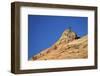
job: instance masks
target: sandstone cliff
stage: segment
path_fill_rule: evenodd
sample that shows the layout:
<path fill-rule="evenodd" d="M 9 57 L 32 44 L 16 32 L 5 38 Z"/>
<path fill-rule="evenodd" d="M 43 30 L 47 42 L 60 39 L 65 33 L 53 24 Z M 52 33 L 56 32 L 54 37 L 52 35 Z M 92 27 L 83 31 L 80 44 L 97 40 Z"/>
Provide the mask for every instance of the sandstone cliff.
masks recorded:
<path fill-rule="evenodd" d="M 78 59 L 87 58 L 88 56 L 88 47 L 87 49 L 88 45 L 88 37 L 87 39 L 88 36 L 87 35 L 82 37 L 81 38 L 77 37 L 77 34 L 69 29 L 68 29 L 64 31 L 58 41 L 49 48 L 46 49 L 42 51 L 38 54 L 32 57 L 32 60 L 46 60 L 61 59 Z"/>

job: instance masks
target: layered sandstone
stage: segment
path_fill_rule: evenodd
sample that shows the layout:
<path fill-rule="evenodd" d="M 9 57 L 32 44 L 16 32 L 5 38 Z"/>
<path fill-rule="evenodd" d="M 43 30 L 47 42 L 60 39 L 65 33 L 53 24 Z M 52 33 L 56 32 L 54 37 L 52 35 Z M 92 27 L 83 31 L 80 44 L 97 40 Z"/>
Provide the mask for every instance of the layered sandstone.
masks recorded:
<path fill-rule="evenodd" d="M 76 33 L 69 29 L 68 29 L 64 31 L 61 36 L 55 44 L 54 44 L 50 47 L 42 51 L 38 54 L 32 57 L 32 60 L 46 60 L 61 59 L 81 59 L 89 57 L 88 56 L 88 36 L 87 35 L 79 38 Z"/>

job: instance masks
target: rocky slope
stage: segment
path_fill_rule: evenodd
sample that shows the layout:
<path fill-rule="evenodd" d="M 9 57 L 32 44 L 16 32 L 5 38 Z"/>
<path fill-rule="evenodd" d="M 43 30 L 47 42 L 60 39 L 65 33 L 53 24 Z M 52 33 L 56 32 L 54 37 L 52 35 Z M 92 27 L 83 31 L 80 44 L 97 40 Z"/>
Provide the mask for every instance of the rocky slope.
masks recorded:
<path fill-rule="evenodd" d="M 87 35 L 82 37 L 81 38 L 77 37 L 77 34 L 69 29 L 67 30 L 65 30 L 59 40 L 53 45 L 49 48 L 46 49 L 42 51 L 38 54 L 32 57 L 32 60 L 45 60 L 60 59 L 78 59 L 87 58 L 88 56 L 88 47 L 87 49 L 88 45 L 88 37 L 87 39 L 88 36 Z"/>

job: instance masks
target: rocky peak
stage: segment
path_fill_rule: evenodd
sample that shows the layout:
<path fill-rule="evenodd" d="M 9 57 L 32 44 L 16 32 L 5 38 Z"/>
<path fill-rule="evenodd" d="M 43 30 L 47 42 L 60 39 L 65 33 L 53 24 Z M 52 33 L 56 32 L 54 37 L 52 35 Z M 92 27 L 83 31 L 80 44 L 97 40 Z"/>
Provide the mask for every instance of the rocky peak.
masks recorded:
<path fill-rule="evenodd" d="M 88 40 L 87 36 L 86 36 L 79 38 L 78 39 L 77 34 L 70 29 L 66 29 L 62 34 L 61 37 L 57 40 L 58 41 L 53 44 L 53 45 L 46 49 L 42 51 L 38 54 L 32 57 L 32 60 L 43 60 L 58 59 L 75 59 L 88 58 L 88 49 L 87 51 L 88 47 L 87 49 L 88 41 Z"/>
<path fill-rule="evenodd" d="M 58 41 L 57 40 L 57 44 L 64 43 L 68 43 L 76 39 L 77 38 L 77 34 L 70 29 L 66 29 L 62 34 L 62 35 Z"/>

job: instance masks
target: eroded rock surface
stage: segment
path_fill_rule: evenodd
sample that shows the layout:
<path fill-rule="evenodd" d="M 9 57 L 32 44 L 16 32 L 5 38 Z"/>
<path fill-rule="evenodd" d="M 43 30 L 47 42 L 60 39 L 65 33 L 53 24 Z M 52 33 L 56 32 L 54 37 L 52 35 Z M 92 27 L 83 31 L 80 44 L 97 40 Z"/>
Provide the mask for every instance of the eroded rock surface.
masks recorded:
<path fill-rule="evenodd" d="M 88 40 L 87 35 L 80 38 L 76 36 L 78 35 L 74 32 L 68 29 L 69 30 L 65 30 L 62 34 L 62 35 L 57 42 L 50 47 L 42 51 L 38 54 L 32 57 L 32 60 L 45 60 L 60 59 L 78 59 L 87 58 L 88 56 Z"/>

